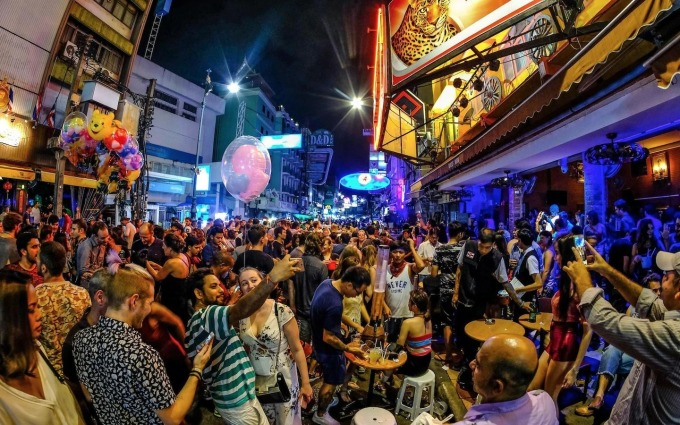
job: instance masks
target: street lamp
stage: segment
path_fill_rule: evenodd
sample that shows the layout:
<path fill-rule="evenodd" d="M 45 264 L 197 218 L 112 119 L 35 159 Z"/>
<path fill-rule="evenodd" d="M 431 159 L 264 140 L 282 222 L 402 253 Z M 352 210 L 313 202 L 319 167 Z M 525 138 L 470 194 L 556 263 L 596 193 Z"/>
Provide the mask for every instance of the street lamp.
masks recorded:
<path fill-rule="evenodd" d="M 212 82 L 210 77 L 211 69 L 207 69 L 207 73 L 204 85 L 204 93 L 201 105 L 201 110 L 199 122 L 198 141 L 196 151 L 194 173 L 192 181 L 192 189 L 191 218 L 196 220 L 197 216 L 196 191 L 196 184 L 197 176 L 200 171 L 198 167 L 199 165 L 199 154 L 202 142 L 202 131 L 205 106 L 208 94 L 212 92 L 213 87 Z"/>
<path fill-rule="evenodd" d="M 228 91 L 233 94 L 238 93 L 240 90 L 240 85 L 236 82 L 231 82 L 227 87 Z"/>
<path fill-rule="evenodd" d="M 363 100 L 360 98 L 354 97 L 351 102 L 351 104 L 354 109 L 358 109 L 362 107 L 363 105 Z"/>

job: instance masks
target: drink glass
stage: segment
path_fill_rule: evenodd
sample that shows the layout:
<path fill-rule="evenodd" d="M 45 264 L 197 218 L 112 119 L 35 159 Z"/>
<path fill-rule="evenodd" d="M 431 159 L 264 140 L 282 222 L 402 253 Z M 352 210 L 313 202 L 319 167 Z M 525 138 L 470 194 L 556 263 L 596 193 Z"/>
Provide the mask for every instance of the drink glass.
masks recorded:
<path fill-rule="evenodd" d="M 381 356 L 381 350 L 378 348 L 371 348 L 369 352 L 369 362 L 372 363 L 377 363 L 379 359 Z"/>

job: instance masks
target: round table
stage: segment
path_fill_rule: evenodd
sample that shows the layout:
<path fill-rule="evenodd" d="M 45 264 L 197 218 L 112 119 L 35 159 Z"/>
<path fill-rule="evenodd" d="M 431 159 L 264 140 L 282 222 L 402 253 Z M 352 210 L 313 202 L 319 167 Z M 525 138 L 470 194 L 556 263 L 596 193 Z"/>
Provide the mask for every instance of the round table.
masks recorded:
<path fill-rule="evenodd" d="M 553 313 L 539 313 L 536 318 L 536 322 L 532 323 L 528 322 L 529 314 L 524 314 L 519 317 L 519 322 L 525 329 L 536 331 L 549 332 L 553 316 Z"/>
<path fill-rule="evenodd" d="M 363 367 L 370 370 L 370 375 L 366 402 L 366 406 L 371 406 L 375 376 L 376 371 L 388 371 L 396 369 L 400 367 L 406 363 L 407 357 L 405 352 L 396 359 L 394 360 L 386 359 L 385 363 L 382 364 L 378 363 L 370 363 L 367 357 L 362 359 L 349 352 L 345 352 L 345 355 L 348 360 L 359 367 Z M 349 346 L 355 346 L 356 342 L 351 342 Z"/>
<path fill-rule="evenodd" d="M 529 330 L 537 331 L 539 335 L 540 342 L 538 352 L 539 356 L 541 355 L 544 349 L 545 343 L 545 336 L 550 333 L 550 328 L 553 316 L 553 313 L 539 313 L 536 318 L 536 322 L 532 323 L 528 322 L 529 314 L 524 314 L 519 317 L 519 323 L 525 328 Z"/>
<path fill-rule="evenodd" d="M 505 334 L 524 335 L 524 328 L 519 324 L 509 320 L 501 319 L 492 319 L 493 323 L 489 324 L 483 319 L 470 322 L 465 327 L 465 331 L 468 336 L 473 339 L 480 342 L 484 342 L 491 337 L 500 334 Z"/>

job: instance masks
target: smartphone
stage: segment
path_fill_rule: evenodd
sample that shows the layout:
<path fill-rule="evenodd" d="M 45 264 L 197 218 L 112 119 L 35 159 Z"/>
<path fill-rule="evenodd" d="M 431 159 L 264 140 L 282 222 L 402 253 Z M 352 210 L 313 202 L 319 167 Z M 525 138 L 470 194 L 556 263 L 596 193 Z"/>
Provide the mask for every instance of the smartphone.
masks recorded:
<path fill-rule="evenodd" d="M 587 264 L 586 258 L 585 247 L 585 240 L 584 235 L 575 235 L 574 238 L 575 245 L 578 250 L 581 257 L 580 259 L 582 260 L 584 264 Z"/>
<path fill-rule="evenodd" d="M 210 332 L 209 336 L 201 343 L 197 346 L 197 352 L 203 349 L 203 347 L 210 343 L 213 339 L 215 335 L 214 334 L 213 332 Z"/>

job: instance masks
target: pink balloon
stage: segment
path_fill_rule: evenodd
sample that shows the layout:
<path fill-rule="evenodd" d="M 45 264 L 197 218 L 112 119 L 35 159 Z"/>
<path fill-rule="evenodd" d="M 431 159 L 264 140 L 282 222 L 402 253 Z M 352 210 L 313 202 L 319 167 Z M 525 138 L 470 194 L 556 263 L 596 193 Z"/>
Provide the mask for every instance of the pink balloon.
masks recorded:
<path fill-rule="evenodd" d="M 251 171 L 255 170 L 264 171 L 266 167 L 266 159 L 264 155 L 256 146 L 250 145 L 242 145 L 234 153 L 232 160 L 232 166 L 235 172 L 247 174 Z"/>
<path fill-rule="evenodd" d="M 258 197 L 264 190 L 266 188 L 269 181 L 269 176 L 264 172 L 260 170 L 252 170 L 248 173 L 249 181 L 248 186 L 245 191 L 240 193 L 241 198 L 248 201 L 252 200 Z"/>

